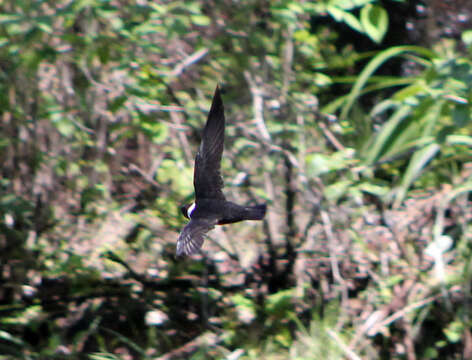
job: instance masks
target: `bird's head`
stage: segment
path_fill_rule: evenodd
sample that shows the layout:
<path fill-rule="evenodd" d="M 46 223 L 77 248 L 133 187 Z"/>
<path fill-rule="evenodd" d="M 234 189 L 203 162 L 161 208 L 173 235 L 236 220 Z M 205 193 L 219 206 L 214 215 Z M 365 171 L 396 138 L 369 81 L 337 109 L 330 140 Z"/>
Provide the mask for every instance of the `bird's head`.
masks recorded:
<path fill-rule="evenodd" d="M 195 207 L 195 203 L 191 203 L 193 204 L 187 204 L 181 207 L 181 211 L 184 216 L 185 217 L 189 219 L 190 219 L 191 214 L 193 211 Z"/>

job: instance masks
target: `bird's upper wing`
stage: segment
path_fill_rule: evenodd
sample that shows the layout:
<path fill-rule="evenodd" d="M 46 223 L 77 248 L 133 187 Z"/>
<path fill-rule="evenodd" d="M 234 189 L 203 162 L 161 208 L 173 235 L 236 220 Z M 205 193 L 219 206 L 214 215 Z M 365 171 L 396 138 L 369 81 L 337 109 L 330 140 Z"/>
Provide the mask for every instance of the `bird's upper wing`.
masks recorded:
<path fill-rule="evenodd" d="M 189 255 L 196 253 L 201 247 L 203 243 L 204 239 L 204 235 L 213 228 L 217 222 L 217 218 L 203 219 L 192 219 L 184 228 L 179 236 L 177 244 L 176 256 Z"/>
<path fill-rule="evenodd" d="M 211 107 L 205 127 L 203 131 L 202 141 L 195 159 L 194 180 L 194 184 L 196 199 L 203 198 L 208 198 L 225 199 L 222 190 L 224 184 L 220 172 L 220 165 L 224 144 L 224 140 L 225 120 L 223 103 L 220 94 L 219 88 L 217 85 Z"/>

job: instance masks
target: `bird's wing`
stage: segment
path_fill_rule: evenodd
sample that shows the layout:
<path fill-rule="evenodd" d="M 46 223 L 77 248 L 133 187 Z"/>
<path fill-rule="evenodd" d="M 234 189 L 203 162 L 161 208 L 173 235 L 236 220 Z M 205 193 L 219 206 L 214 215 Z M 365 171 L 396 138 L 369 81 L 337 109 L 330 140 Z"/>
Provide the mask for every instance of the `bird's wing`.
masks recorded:
<path fill-rule="evenodd" d="M 177 243 L 177 247 L 176 256 L 189 255 L 196 253 L 201 247 L 203 243 L 205 234 L 212 229 L 213 229 L 217 222 L 217 219 L 203 219 L 192 219 L 184 228 L 179 236 Z"/>
<path fill-rule="evenodd" d="M 195 159 L 194 180 L 194 184 L 196 199 L 203 198 L 208 198 L 225 199 L 222 190 L 224 184 L 220 172 L 220 166 L 224 143 L 225 120 L 223 103 L 220 94 L 219 88 L 217 85 L 211 107 L 205 127 L 203 131 L 202 141 Z"/>

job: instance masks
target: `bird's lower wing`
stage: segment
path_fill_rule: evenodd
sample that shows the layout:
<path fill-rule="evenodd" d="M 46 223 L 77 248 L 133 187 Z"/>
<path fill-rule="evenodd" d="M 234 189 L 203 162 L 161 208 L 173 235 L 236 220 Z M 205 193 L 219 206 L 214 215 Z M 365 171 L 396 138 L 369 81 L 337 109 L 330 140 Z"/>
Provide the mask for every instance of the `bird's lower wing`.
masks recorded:
<path fill-rule="evenodd" d="M 191 255 L 197 252 L 201 247 L 203 243 L 205 234 L 212 229 L 213 229 L 217 222 L 217 219 L 192 219 L 184 228 L 178 238 L 177 245 L 176 255 L 179 256 L 187 255 Z"/>

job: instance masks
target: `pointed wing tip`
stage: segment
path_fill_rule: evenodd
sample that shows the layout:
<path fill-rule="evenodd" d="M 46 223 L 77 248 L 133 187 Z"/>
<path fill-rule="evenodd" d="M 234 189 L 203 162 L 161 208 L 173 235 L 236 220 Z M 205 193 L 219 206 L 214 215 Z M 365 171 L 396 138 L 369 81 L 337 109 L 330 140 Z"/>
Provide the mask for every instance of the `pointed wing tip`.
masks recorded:
<path fill-rule="evenodd" d="M 221 103 L 221 107 L 222 105 L 221 92 L 219 84 L 217 83 L 214 94 L 213 101 L 214 102 L 216 102 Z"/>
<path fill-rule="evenodd" d="M 214 123 L 215 121 L 223 125 L 224 128 L 225 117 L 224 119 L 224 108 L 223 101 L 221 95 L 220 89 L 218 84 L 217 84 L 210 109 L 209 111 L 207 123 L 205 127 L 205 129 L 212 118 Z M 222 135 L 224 136 L 224 132 Z M 217 120 L 222 120 L 220 121 Z"/>

